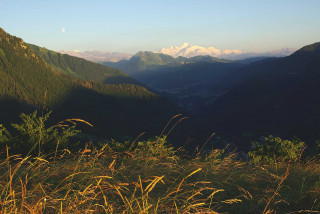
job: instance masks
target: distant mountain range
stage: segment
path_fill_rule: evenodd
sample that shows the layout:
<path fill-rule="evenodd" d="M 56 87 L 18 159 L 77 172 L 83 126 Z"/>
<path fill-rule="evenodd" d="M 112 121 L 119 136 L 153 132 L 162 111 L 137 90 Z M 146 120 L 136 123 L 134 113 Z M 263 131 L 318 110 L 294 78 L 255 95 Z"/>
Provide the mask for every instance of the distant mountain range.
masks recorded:
<path fill-rule="evenodd" d="M 239 50 L 236 49 L 232 50 L 227 49 L 223 50 L 216 49 L 215 47 L 207 47 L 195 46 L 191 45 L 188 43 L 184 43 L 180 46 L 172 46 L 169 48 L 163 48 L 158 52 L 161 53 L 166 54 L 175 57 L 183 56 L 188 58 L 196 56 L 201 56 L 206 55 L 223 59 L 236 60 L 241 60 L 247 58 L 263 56 L 266 57 L 281 57 L 286 56 L 291 54 L 295 51 L 294 49 L 286 48 L 279 50 L 269 52 L 253 53 L 243 51 Z"/>
<path fill-rule="evenodd" d="M 132 54 L 123 53 L 117 52 L 113 52 L 95 51 L 97 50 L 91 51 L 86 51 L 82 52 L 78 50 L 68 51 L 62 50 L 58 53 L 66 54 L 77 57 L 85 59 L 90 61 L 97 62 L 107 62 L 105 61 L 112 62 L 117 62 L 121 60 L 127 60 L 131 58 L 132 56 Z"/>
<path fill-rule="evenodd" d="M 216 49 L 215 47 L 207 47 L 195 46 L 185 43 L 179 46 L 174 46 L 167 48 L 163 48 L 159 51 L 153 51 L 151 52 L 165 54 L 176 58 L 180 57 L 189 58 L 197 56 L 211 56 L 216 58 L 232 60 L 240 60 L 248 58 L 259 57 L 282 57 L 287 56 L 293 53 L 296 49 L 285 48 L 278 50 L 267 52 L 256 53 L 252 52 L 247 52 L 235 49 L 231 50 L 227 49 L 223 50 Z M 61 50 L 60 53 L 66 54 L 86 59 L 87 60 L 95 62 L 117 62 L 123 60 L 127 60 L 136 55 L 125 53 L 114 52 L 94 51 L 86 51 L 82 52 L 77 50 L 67 51 Z M 136 54 L 143 52 L 147 51 L 141 51 Z"/>
<path fill-rule="evenodd" d="M 133 56 L 128 60 L 122 60 L 118 62 L 105 62 L 102 64 L 122 70 L 128 74 L 134 76 L 141 71 L 154 69 L 161 68 L 164 66 L 179 66 L 185 64 L 195 63 L 200 62 L 222 62 L 226 63 L 230 61 L 226 60 L 222 60 L 211 56 L 197 56 L 189 58 L 183 57 L 181 56 L 176 58 L 169 55 L 160 53 L 156 53 L 149 51 L 142 52 L 142 51 Z"/>

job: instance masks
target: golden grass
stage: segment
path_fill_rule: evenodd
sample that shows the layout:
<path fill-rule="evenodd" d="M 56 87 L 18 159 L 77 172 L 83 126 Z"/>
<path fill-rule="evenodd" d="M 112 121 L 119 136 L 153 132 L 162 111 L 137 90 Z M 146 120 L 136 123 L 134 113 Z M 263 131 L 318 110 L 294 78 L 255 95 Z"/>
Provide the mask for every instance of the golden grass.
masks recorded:
<path fill-rule="evenodd" d="M 59 149 L 59 140 L 52 156 L 40 156 L 40 148 L 38 157 L 15 155 L 11 155 L 8 147 L 0 155 L 0 200 L 0 213 L 141 213 L 300 213 L 320 213 L 320 154 L 306 161 L 298 161 L 291 163 L 282 163 L 266 165 L 256 165 L 239 159 L 237 153 L 225 153 L 217 149 L 210 152 L 203 152 L 205 146 L 214 135 L 214 132 L 193 157 L 182 154 L 180 149 L 176 150 L 166 144 L 166 137 L 185 118 L 178 114 L 167 123 L 160 136 L 146 142 L 136 142 L 144 133 L 138 136 L 132 143 L 118 144 L 106 143 L 99 149 L 90 144 L 75 153 L 67 149 Z M 89 122 L 79 119 L 67 119 L 56 125 L 63 127 L 80 122 L 92 126 Z"/>
<path fill-rule="evenodd" d="M 160 157 L 151 157 L 138 150 L 130 151 L 131 156 L 122 153 L 118 153 L 104 147 L 100 149 L 88 147 L 74 154 L 65 150 L 57 152 L 56 157 L 21 157 L 17 155 L 10 156 L 7 151 L 7 157 L 0 162 L 0 207 L 1 213 L 277 213 L 310 211 L 316 213 L 320 208 L 320 164 L 318 160 L 314 160 L 308 163 L 300 163 L 293 165 L 280 165 L 276 168 L 272 166 L 255 166 L 243 161 L 237 160 L 235 153 L 227 154 L 222 158 L 216 158 L 217 150 L 205 156 L 182 158 Z"/>

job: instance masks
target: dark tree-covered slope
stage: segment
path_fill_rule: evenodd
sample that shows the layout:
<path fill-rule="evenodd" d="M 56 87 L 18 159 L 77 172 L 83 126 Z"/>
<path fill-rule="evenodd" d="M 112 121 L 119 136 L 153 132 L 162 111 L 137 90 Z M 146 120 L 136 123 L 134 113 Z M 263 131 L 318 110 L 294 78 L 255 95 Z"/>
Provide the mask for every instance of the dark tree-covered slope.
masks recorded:
<path fill-rule="evenodd" d="M 224 96 L 217 100 L 203 112 L 209 123 L 224 133 L 236 137 L 251 137 L 268 134 L 276 134 L 286 136 L 297 136 L 312 141 L 319 138 L 320 124 L 320 43 L 315 43 L 299 50 L 290 56 L 278 59 L 267 60 L 256 63 L 241 69 L 242 75 L 237 86 L 228 91 Z"/>
<path fill-rule="evenodd" d="M 103 84 L 102 82 L 88 81 L 68 76 L 55 69 L 30 48 L 22 39 L 10 35 L 0 28 L 0 123 L 6 123 L 15 121 L 21 112 L 29 112 L 35 109 L 49 109 L 53 110 L 56 120 L 75 117 L 84 119 L 92 123 L 96 127 L 85 130 L 91 133 L 103 136 L 136 135 L 143 131 L 155 132 L 159 132 L 169 118 L 177 112 L 177 107 L 168 101 L 149 91 L 145 88 L 135 84 Z M 105 68 L 103 67 L 98 73 L 102 73 Z M 95 77 L 88 77 L 88 79 L 94 79 Z M 115 70 L 116 73 L 122 73 Z"/>

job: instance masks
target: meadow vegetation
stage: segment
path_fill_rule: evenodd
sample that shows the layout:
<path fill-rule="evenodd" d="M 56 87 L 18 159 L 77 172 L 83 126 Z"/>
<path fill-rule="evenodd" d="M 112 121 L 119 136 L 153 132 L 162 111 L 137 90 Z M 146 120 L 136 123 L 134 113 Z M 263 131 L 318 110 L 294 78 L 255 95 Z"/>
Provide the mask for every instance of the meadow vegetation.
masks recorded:
<path fill-rule="evenodd" d="M 285 140 L 270 136 L 259 142 L 254 143 L 246 161 L 235 152 L 229 152 L 225 149 L 200 149 L 192 153 L 184 151 L 183 148 L 174 148 L 167 142 L 167 136 L 180 118 L 176 116 L 159 136 L 143 141 L 143 135 L 133 141 L 119 142 L 112 140 L 103 140 L 96 142 L 74 143 L 79 132 L 76 128 L 76 123 L 92 124 L 79 119 L 69 119 L 49 127 L 45 124 L 50 114 L 21 114 L 21 122 L 6 128 L 0 124 L 1 159 L 0 164 L 0 213 L 320 213 L 320 165 L 319 154 L 308 157 L 304 154 L 305 144 L 298 140 Z"/>

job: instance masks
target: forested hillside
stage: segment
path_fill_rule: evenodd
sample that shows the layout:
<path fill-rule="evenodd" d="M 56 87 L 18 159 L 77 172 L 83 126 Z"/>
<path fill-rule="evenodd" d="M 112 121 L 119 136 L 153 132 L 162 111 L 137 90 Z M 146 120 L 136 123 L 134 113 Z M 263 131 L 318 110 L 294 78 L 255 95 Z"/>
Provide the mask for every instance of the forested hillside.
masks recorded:
<path fill-rule="evenodd" d="M 102 64 L 95 63 L 76 57 L 71 56 L 66 54 L 61 54 L 53 51 L 47 50 L 49 49 L 39 47 L 35 45 L 27 44 L 35 53 L 45 60 L 48 65 L 64 74 L 85 80 L 99 81 L 108 84 L 117 84 L 130 83 L 137 84 L 139 83 L 128 76 L 128 75 L 121 71 L 117 69 L 101 65 Z"/>
<path fill-rule="evenodd" d="M 305 47 L 290 56 L 278 59 L 266 60 L 251 65 L 243 68 L 237 71 L 239 75 L 234 75 L 234 78 L 238 79 L 238 84 L 230 90 L 222 97 L 202 111 L 204 118 L 210 118 L 210 123 L 227 135 L 232 136 L 236 139 L 247 138 L 253 138 L 271 133 L 287 137 L 297 136 L 312 143 L 319 138 L 320 122 L 320 113 L 319 115 L 320 103 L 319 99 L 320 91 L 320 43 L 316 43 Z"/>
<path fill-rule="evenodd" d="M 177 112 L 177 107 L 173 104 L 142 87 L 135 84 L 124 83 L 122 84 L 104 84 L 100 82 L 92 81 L 87 81 L 68 76 L 71 73 L 75 73 L 79 77 L 90 80 L 108 81 L 108 76 L 110 73 L 117 78 L 122 76 L 131 81 L 133 80 L 117 70 L 110 72 L 109 68 L 82 60 L 75 58 L 73 65 L 83 65 L 82 69 L 78 70 L 77 67 L 70 68 L 70 73 L 64 74 L 63 65 L 71 67 L 72 63 L 64 63 L 62 59 L 58 65 L 54 63 L 50 65 L 36 53 L 21 39 L 10 35 L 1 28 L 0 33 L 0 111 L 1 123 L 12 122 L 16 120 L 18 115 L 22 112 L 29 111 L 36 109 L 52 109 L 56 119 L 76 117 L 84 119 L 95 125 L 94 129 L 86 131 L 103 136 L 134 135 L 138 134 L 142 131 L 159 131 L 168 119 Z M 96 71 L 96 74 L 86 73 L 86 66 L 92 66 L 92 70 Z M 65 60 L 72 60 L 71 57 L 65 56 Z M 102 68 L 99 70 L 94 70 L 94 66 Z M 57 70 L 51 67 L 56 66 Z M 62 55 L 57 55 L 58 59 Z M 103 79 L 103 75 L 107 76 Z"/>

